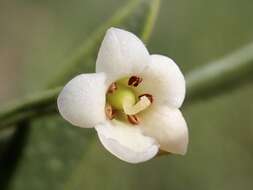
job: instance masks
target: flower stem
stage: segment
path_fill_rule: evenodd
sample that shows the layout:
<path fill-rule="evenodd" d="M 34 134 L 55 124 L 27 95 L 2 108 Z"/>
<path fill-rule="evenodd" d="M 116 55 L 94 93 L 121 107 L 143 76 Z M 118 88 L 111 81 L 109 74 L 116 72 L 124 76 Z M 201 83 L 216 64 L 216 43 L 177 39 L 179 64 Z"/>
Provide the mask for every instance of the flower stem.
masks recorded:
<path fill-rule="evenodd" d="M 219 60 L 212 62 L 192 71 L 186 75 L 187 93 L 187 99 L 186 101 L 187 105 L 197 100 L 214 96 L 236 87 L 248 81 L 253 78 L 253 44 L 250 44 Z M 23 99 L 11 105 L 8 105 L 0 111 L 0 129 L 13 125 L 21 121 L 28 119 L 32 119 L 36 117 L 40 117 L 46 114 L 50 114 L 56 112 L 56 99 L 62 87 L 59 87 L 54 89 L 45 91 L 39 94 L 34 95 Z"/>
<path fill-rule="evenodd" d="M 216 61 L 207 64 L 192 71 L 186 75 L 187 92 L 187 96 L 186 100 L 187 104 L 191 103 L 194 101 L 208 98 L 227 91 L 232 89 L 236 87 L 253 79 L 253 43 L 252 43 Z"/>
<path fill-rule="evenodd" d="M 35 117 L 39 117 L 56 111 L 56 99 L 61 89 L 62 88 L 54 88 L 56 89 L 47 90 L 38 94 L 34 94 L 23 99 L 19 101 L 6 105 L 0 112 L 0 129 L 4 128 L 25 120 L 27 119 L 31 119 Z"/>

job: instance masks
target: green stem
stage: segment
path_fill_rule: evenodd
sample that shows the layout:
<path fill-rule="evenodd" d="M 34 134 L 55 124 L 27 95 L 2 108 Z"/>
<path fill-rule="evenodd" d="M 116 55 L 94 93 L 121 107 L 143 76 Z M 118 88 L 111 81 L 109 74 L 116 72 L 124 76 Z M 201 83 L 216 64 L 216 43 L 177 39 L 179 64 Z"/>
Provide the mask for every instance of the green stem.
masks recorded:
<path fill-rule="evenodd" d="M 148 41 L 150 38 L 151 32 L 152 32 L 157 19 L 160 7 L 160 0 L 155 0 L 157 1 L 152 1 L 152 5 L 150 7 L 150 11 L 149 11 L 150 13 L 147 18 L 141 35 L 142 39 L 145 43 L 148 43 Z"/>
<path fill-rule="evenodd" d="M 147 15 L 149 16 L 145 20 L 143 24 L 143 29 L 139 35 L 143 41 L 147 42 L 153 30 L 154 25 L 157 17 L 160 3 L 160 0 L 148 0 L 150 1 L 142 0 L 130 0 L 126 5 L 121 8 L 109 19 L 104 24 L 91 34 L 91 35 L 76 51 L 70 58 L 66 60 L 66 62 L 61 65 L 61 69 L 57 74 L 56 72 L 52 80 L 53 81 L 49 81 L 49 85 L 46 87 L 56 87 L 63 84 L 71 78 L 78 73 L 83 71 L 90 72 L 94 71 L 94 66 L 96 54 L 100 44 L 107 29 L 113 26 L 116 27 L 123 27 L 125 22 L 132 16 L 136 10 L 148 8 Z M 135 16 L 134 19 L 138 19 Z M 136 8 L 141 7 L 138 9 Z"/>
<path fill-rule="evenodd" d="M 253 77 L 253 43 L 252 43 L 218 60 L 205 65 L 196 69 L 192 71 L 186 75 L 187 93 L 187 97 L 186 102 L 191 103 L 196 100 L 199 100 L 208 98 L 231 89 L 252 79 Z"/>
<path fill-rule="evenodd" d="M 193 71 L 186 75 L 187 87 L 187 98 L 186 103 L 189 104 L 196 100 L 214 96 L 217 94 L 236 87 L 245 82 L 253 78 L 253 43 L 219 60 L 205 65 Z M 36 95 L 30 96 L 10 106 L 10 105 L 7 106 L 0 111 L 0 129 L 10 126 L 18 122 L 28 119 L 32 119 L 36 117 L 40 117 L 44 115 L 49 113 L 56 112 L 56 99 L 61 89 L 60 87 L 54 89 L 45 91 L 41 93 Z"/>
<path fill-rule="evenodd" d="M 35 94 L 27 97 L 17 102 L 15 102 L 11 104 L 6 105 L 0 112 L 0 129 L 6 127 L 10 126 L 19 122 L 27 119 L 31 119 L 35 117 L 44 115 L 50 113 L 55 112 L 56 110 L 56 99 L 61 89 L 62 88 L 56 88 L 54 89 L 48 90 L 43 92 L 39 94 Z"/>

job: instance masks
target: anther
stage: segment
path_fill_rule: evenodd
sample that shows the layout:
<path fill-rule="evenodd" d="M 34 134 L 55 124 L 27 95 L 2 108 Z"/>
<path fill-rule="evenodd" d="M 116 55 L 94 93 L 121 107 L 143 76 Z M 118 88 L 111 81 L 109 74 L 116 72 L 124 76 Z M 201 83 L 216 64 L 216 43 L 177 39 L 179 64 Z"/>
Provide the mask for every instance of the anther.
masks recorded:
<path fill-rule="evenodd" d="M 140 122 L 140 120 L 138 116 L 136 115 L 127 115 L 127 118 L 130 123 L 134 125 L 138 125 Z"/>
<path fill-rule="evenodd" d="M 114 81 L 109 87 L 107 91 L 107 93 L 112 93 L 117 90 L 117 85 Z"/>
<path fill-rule="evenodd" d="M 146 94 L 148 93 L 140 95 L 138 97 L 139 99 L 144 96 L 145 96 L 150 100 L 151 104 L 154 100 L 153 96 L 150 94 Z"/>
<path fill-rule="evenodd" d="M 137 87 L 142 81 L 142 78 L 141 78 L 137 76 L 131 76 L 128 81 L 128 85 L 131 86 Z"/>
<path fill-rule="evenodd" d="M 105 113 L 107 118 L 111 120 L 115 117 L 116 113 L 115 109 L 114 111 L 111 105 L 107 104 L 106 103 L 105 109 Z"/>

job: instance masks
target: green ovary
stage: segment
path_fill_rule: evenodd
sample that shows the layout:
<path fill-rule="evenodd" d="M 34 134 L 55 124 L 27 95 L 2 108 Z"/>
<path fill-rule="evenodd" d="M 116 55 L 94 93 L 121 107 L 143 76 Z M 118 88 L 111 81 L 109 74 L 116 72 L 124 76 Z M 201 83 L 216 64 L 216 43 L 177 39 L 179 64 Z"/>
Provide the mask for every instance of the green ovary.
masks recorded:
<path fill-rule="evenodd" d="M 123 85 L 117 83 L 117 90 L 114 90 L 116 91 L 112 93 L 108 93 L 106 99 L 107 97 L 107 103 L 108 103 L 114 108 L 118 110 L 123 110 L 123 105 L 126 101 L 129 104 L 133 105 L 135 104 L 137 100 L 134 91 L 129 87 L 127 87 Z"/>

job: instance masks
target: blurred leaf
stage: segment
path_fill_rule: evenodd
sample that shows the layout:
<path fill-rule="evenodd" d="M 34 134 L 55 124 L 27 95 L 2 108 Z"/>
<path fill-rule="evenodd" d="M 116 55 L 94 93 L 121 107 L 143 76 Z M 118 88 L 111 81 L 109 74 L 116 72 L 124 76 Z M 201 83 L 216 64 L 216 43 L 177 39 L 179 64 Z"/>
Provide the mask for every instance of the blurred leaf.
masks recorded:
<path fill-rule="evenodd" d="M 10 136 L 13 136 L 15 129 L 13 128 L 8 128 L 6 129 L 1 131 L 0 136 L 0 155 L 3 154 L 4 154 L 4 151 L 5 153 L 7 147 L 5 147 L 9 144 L 10 140 Z"/>
<path fill-rule="evenodd" d="M 29 122 L 25 121 L 24 121 L 17 124 L 17 129 L 13 127 L 11 128 L 6 129 L 1 133 L 0 152 L 1 156 L 0 157 L 0 166 L 1 170 L 0 175 L 0 179 L 1 189 L 7 189 L 9 184 L 9 181 L 14 174 L 16 168 L 18 164 L 19 159 L 22 155 L 23 151 L 23 148 L 26 143 L 27 138 L 29 134 Z"/>
<path fill-rule="evenodd" d="M 73 190 L 77 183 L 80 183 L 81 178 L 75 178 L 76 173 L 80 170 L 80 165 L 82 166 L 86 165 L 85 159 L 85 154 L 92 138 L 94 133 L 94 130 L 87 130 L 75 127 L 70 127 L 69 124 L 58 117 L 48 117 L 34 122 L 31 125 L 30 137 L 27 145 L 24 150 L 24 154 L 13 178 L 12 183 L 9 184 L 9 189 L 25 190 L 30 189 L 42 190 L 49 189 L 64 189 L 65 183 L 67 189 Z M 135 33 L 143 39 L 147 41 L 153 28 L 154 23 L 158 10 L 159 4 L 159 0 L 136 0 L 130 2 L 116 13 L 114 17 L 110 20 L 89 38 L 88 42 L 85 42 L 77 54 L 67 63 L 55 78 L 60 80 L 53 81 L 52 85 L 62 84 L 74 75 L 83 72 L 90 72 L 94 71 L 96 55 L 103 36 L 108 27 L 112 26 L 124 28 Z M 81 173 L 85 173 L 85 166 L 84 169 Z"/>
<path fill-rule="evenodd" d="M 64 182 L 67 181 L 72 172 L 76 167 L 82 157 L 85 156 L 86 150 L 92 139 L 94 131 L 92 130 L 85 130 L 81 128 L 73 127 L 57 116 L 50 116 L 31 123 L 32 127 L 31 128 L 27 145 L 24 149 L 24 155 L 21 159 L 14 177 L 11 182 L 10 189 L 16 189 L 20 190 L 24 189 L 44 189 L 63 189 Z"/>

